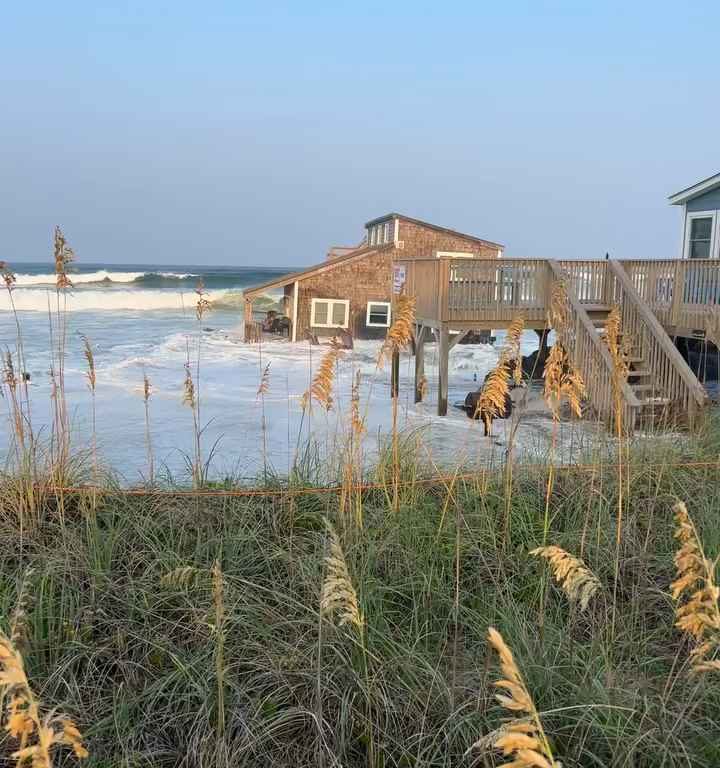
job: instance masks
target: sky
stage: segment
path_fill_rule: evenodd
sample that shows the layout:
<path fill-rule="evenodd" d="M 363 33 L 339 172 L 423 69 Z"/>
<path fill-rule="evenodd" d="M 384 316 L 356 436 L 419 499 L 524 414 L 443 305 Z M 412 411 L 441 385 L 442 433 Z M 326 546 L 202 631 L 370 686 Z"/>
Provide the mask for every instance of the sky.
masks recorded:
<path fill-rule="evenodd" d="M 13 263 L 49 259 L 53 225 L 60 224 L 80 259 L 87 262 L 298 266 L 321 261 L 329 245 L 359 243 L 365 221 L 393 210 L 505 244 L 507 256 L 577 258 L 673 258 L 679 254 L 680 211 L 667 205 L 667 195 L 720 171 L 719 2 L 631 2 L 374 2 L 150 1 L 28 0 L 3 4 L 0 15 L 0 258 Z"/>

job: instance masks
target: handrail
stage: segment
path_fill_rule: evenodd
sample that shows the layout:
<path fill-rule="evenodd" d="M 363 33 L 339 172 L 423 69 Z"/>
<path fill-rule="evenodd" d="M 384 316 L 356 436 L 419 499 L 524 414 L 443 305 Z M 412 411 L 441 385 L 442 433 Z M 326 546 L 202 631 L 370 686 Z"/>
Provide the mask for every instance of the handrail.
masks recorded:
<path fill-rule="evenodd" d="M 610 422 L 614 410 L 613 391 L 614 366 L 609 350 L 603 342 L 568 280 L 568 276 L 556 260 L 547 260 L 553 278 L 565 286 L 565 294 L 571 309 L 575 324 L 573 329 L 568 321 L 567 328 L 555 330 L 582 376 L 590 400 L 601 416 Z M 620 385 L 623 402 L 623 423 L 631 429 L 634 425 L 636 415 L 643 405 L 625 380 Z"/>
<path fill-rule="evenodd" d="M 649 341 L 654 348 L 650 350 L 644 349 L 646 363 L 650 368 L 659 387 L 668 389 L 667 395 L 674 400 L 680 397 L 684 406 L 692 409 L 691 398 L 699 407 L 706 404 L 707 394 L 655 315 L 641 298 L 637 292 L 630 277 L 622 266 L 614 260 L 610 260 L 609 267 L 616 282 L 615 301 L 621 304 L 623 313 L 632 324 L 636 331 L 647 330 L 651 339 L 646 334 L 643 339 Z M 686 391 L 682 393 L 682 388 L 677 381 L 672 381 L 677 376 L 685 386 Z M 618 286 L 621 290 L 621 296 L 616 295 Z M 631 311 L 636 317 L 630 317 Z"/>

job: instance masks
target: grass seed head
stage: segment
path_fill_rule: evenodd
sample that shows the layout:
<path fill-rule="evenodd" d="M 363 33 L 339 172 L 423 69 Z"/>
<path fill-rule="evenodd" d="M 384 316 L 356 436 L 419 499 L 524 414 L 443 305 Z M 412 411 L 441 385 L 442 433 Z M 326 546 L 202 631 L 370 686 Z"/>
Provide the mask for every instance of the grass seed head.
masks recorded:
<path fill-rule="evenodd" d="M 385 341 L 382 346 L 378 360 L 378 366 L 382 367 L 386 359 L 394 353 L 399 352 L 410 344 L 414 334 L 415 312 L 416 299 L 411 297 L 401 294 L 397 300 L 395 310 L 395 319 L 388 331 Z"/>
<path fill-rule="evenodd" d="M 303 409 L 309 406 L 314 399 L 328 411 L 332 409 L 333 401 L 332 392 L 337 363 L 342 359 L 342 350 L 332 343 L 330 347 L 323 356 L 317 371 L 309 389 L 304 394 L 302 400 Z"/>
<path fill-rule="evenodd" d="M 11 270 L 6 261 L 0 261 L 0 276 L 8 291 L 12 291 L 16 283 L 16 276 Z"/>
<path fill-rule="evenodd" d="M 558 546 L 543 546 L 530 551 L 530 555 L 545 558 L 552 568 L 555 580 L 559 583 L 570 601 L 577 603 L 582 611 L 586 610 L 592 598 L 600 588 L 600 581 L 581 559 L 577 558 Z"/>
<path fill-rule="evenodd" d="M 321 614 L 328 617 L 337 616 L 339 627 L 349 623 L 359 631 L 363 628 L 364 620 L 360 610 L 356 591 L 352 582 L 346 560 L 339 537 L 331 523 L 326 520 L 326 525 L 328 536 L 328 553 L 325 558 L 326 575 L 321 594 L 320 608 Z"/>
<path fill-rule="evenodd" d="M 582 377 L 573 365 L 562 343 L 556 342 L 551 349 L 544 367 L 544 397 L 555 419 L 559 418 L 561 405 L 564 399 L 578 418 L 582 416 L 582 401 L 585 397 L 585 387 Z"/>
<path fill-rule="evenodd" d="M 496 749 L 501 750 L 506 757 L 512 756 L 512 762 L 504 764 L 508 768 L 561 768 L 560 763 L 555 761 L 536 708 L 511 651 L 499 632 L 492 626 L 488 632 L 488 640 L 498 655 L 502 672 L 504 677 L 493 684 L 503 692 L 495 695 L 501 705 L 516 716 L 496 732 L 497 736 L 493 744 Z"/>
<path fill-rule="evenodd" d="M 671 595 L 676 605 L 676 627 L 690 635 L 697 643 L 691 654 L 691 669 L 695 672 L 720 671 L 720 659 L 714 658 L 720 650 L 720 588 L 716 585 L 714 575 L 715 565 L 706 558 L 700 537 L 684 503 L 679 501 L 673 508 L 676 526 L 675 537 L 680 545 L 674 557 L 677 577 L 670 586 Z"/>
<path fill-rule="evenodd" d="M 196 307 L 196 316 L 199 321 L 203 319 L 203 317 L 211 308 L 211 303 L 207 298 L 207 292 L 205 288 L 204 282 L 201 278 L 196 285 L 195 292 L 197 296 Z"/>
<path fill-rule="evenodd" d="M 83 355 L 87 364 L 87 370 L 86 375 L 90 389 L 94 394 L 96 387 L 96 370 L 93 350 L 89 340 L 86 336 L 81 335 L 83 342 Z"/>
<path fill-rule="evenodd" d="M 196 406 L 195 387 L 192 376 L 189 363 L 185 363 L 185 377 L 183 387 L 183 398 L 182 400 L 183 404 L 187 405 L 194 410 Z"/>
<path fill-rule="evenodd" d="M 264 396 L 269 392 L 270 380 L 270 362 L 265 367 L 263 371 L 258 389 L 256 395 L 256 399 Z"/>
<path fill-rule="evenodd" d="M 56 226 L 54 234 L 54 256 L 56 279 L 56 285 L 58 289 L 66 289 L 72 287 L 72 283 L 67 273 L 68 265 L 76 259 L 73 249 L 69 245 L 59 226 Z"/>

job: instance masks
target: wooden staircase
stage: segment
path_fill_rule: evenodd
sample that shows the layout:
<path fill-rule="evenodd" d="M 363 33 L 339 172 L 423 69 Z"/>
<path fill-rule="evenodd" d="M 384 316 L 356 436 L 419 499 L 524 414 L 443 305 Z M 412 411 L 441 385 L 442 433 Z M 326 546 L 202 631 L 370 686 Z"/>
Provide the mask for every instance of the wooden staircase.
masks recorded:
<path fill-rule="evenodd" d="M 553 279 L 563 283 L 568 300 L 568 311 L 565 324 L 568 328 L 557 333 L 585 380 L 589 399 L 596 411 L 610 424 L 614 413 L 613 362 L 602 336 L 612 306 L 619 306 L 621 313 L 622 340 L 628 352 L 629 374 L 619 387 L 625 428 L 629 433 L 638 428 L 651 427 L 661 421 L 667 423 L 692 422 L 698 409 L 706 404 L 707 394 L 657 319 L 637 293 L 623 267 L 618 262 L 608 261 L 604 272 L 597 270 L 597 274 L 602 276 L 602 284 L 596 287 L 589 301 L 582 301 L 573 287 L 576 277 L 557 262 L 549 262 Z"/>

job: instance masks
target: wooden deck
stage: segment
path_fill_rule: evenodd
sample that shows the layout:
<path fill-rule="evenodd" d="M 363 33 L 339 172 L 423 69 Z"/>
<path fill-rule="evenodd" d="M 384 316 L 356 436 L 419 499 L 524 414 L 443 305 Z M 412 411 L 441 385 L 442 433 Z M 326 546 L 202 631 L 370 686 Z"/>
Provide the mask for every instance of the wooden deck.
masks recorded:
<path fill-rule="evenodd" d="M 440 350 L 438 413 L 447 413 L 447 357 L 453 342 L 451 332 L 458 331 L 454 341 L 467 329 L 505 329 L 516 316 L 523 315 L 527 328 L 546 329 L 551 295 L 554 283 L 563 283 L 568 299 L 568 316 L 558 334 L 586 382 L 590 403 L 603 418 L 610 419 L 612 411 L 612 360 L 598 332 L 612 305 L 621 308 L 623 332 L 631 342 L 630 376 L 623 386 L 625 422 L 631 428 L 645 419 L 664 417 L 693 419 L 695 412 L 708 401 L 705 391 L 669 337 L 679 335 L 704 336 L 717 322 L 720 305 L 720 261 L 564 261 L 521 259 L 486 260 L 426 259 L 397 261 L 406 268 L 405 291 L 416 298 L 417 334 L 416 378 L 423 376 L 423 347 L 430 329 L 438 338 Z M 416 380 L 416 398 L 420 387 Z"/>

